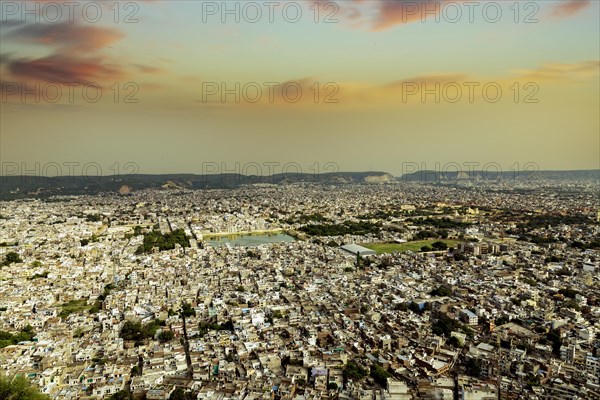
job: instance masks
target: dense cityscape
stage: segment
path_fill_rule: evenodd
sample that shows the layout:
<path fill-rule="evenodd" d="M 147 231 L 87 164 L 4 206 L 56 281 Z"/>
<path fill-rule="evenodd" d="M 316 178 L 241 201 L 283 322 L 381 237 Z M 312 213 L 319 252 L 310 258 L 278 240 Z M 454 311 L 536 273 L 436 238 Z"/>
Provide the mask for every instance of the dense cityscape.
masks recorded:
<path fill-rule="evenodd" d="M 91 195 L 20 199 L 0 202 L 0 370 L 5 377 L 24 379 L 49 399 L 474 399 L 600 399 L 600 206 L 597 180 L 496 180 L 485 181 L 411 182 L 388 180 L 378 183 L 330 184 L 326 183 L 250 184 L 231 189 L 191 190 L 169 186 L 162 189 L 127 190 Z"/>

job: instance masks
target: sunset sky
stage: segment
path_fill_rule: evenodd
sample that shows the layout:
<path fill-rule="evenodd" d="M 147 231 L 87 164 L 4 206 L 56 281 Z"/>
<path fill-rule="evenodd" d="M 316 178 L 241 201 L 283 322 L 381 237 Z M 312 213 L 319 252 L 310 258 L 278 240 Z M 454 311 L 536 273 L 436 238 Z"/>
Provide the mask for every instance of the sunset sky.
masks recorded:
<path fill-rule="evenodd" d="M 112 174 L 111 165 L 133 162 L 141 173 L 203 173 L 203 163 L 223 163 L 230 169 L 252 162 L 298 163 L 308 172 L 309 165 L 333 163 L 342 171 L 379 170 L 401 175 L 404 163 L 424 163 L 432 170 L 436 163 L 496 163 L 504 169 L 533 162 L 541 169 L 600 169 L 600 28 L 599 1 L 417 1 L 349 0 L 336 2 L 308 0 L 269 2 L 171 1 L 73 2 L 71 10 L 60 1 L 1 2 L 0 17 L 0 155 L 5 175 L 7 164 L 34 168 L 35 163 L 97 163 L 105 174 Z M 222 97 L 222 85 L 230 92 Z"/>

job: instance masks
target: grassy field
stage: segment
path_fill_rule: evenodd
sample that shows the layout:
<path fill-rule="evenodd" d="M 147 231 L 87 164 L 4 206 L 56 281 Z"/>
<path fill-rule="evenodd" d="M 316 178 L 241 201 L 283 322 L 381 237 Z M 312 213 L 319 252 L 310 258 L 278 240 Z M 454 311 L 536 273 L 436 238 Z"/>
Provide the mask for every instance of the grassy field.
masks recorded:
<path fill-rule="evenodd" d="M 459 242 L 458 240 L 436 239 L 432 239 L 430 240 L 426 240 L 409 242 L 405 243 L 373 243 L 361 244 L 362 246 L 370 249 L 375 251 L 379 254 L 393 253 L 394 251 L 399 252 L 407 252 L 405 251 L 420 252 L 422 246 L 427 246 L 431 247 L 432 244 L 438 241 L 446 243 L 448 247 L 456 247 Z"/>
<path fill-rule="evenodd" d="M 62 318 L 65 318 L 74 313 L 85 311 L 89 310 L 92 306 L 87 304 L 87 299 L 80 299 L 78 300 L 72 300 L 66 303 L 61 306 L 61 311 L 58 315 Z"/>

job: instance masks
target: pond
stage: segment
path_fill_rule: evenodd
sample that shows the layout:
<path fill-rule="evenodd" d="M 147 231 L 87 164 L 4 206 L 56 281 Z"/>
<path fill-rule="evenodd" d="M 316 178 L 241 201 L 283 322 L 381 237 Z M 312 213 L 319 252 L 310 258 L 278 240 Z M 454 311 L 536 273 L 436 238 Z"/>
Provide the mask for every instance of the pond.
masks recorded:
<path fill-rule="evenodd" d="M 276 234 L 267 234 L 245 235 L 233 235 L 217 237 L 211 237 L 205 241 L 213 247 L 225 246 L 227 244 L 233 247 L 248 247 L 257 246 L 262 244 L 294 242 L 294 238 L 288 235 L 281 233 Z"/>

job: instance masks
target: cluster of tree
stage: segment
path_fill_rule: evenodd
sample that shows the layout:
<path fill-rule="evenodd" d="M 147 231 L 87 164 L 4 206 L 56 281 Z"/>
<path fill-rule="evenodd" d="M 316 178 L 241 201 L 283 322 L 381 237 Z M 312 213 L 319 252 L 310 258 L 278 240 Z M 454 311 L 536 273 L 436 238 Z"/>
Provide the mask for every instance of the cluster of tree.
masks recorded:
<path fill-rule="evenodd" d="M 449 338 L 446 343 L 456 348 L 460 347 L 460 341 L 456 338 L 458 337 L 453 336 Z"/>
<path fill-rule="evenodd" d="M 448 245 L 444 242 L 440 241 L 436 241 L 429 246 L 426 245 L 421 247 L 421 249 L 419 249 L 423 252 L 438 251 L 448 250 Z"/>
<path fill-rule="evenodd" d="M 459 252 L 453 252 L 451 256 L 454 261 L 464 261 L 468 260 L 468 257 L 465 255 Z"/>
<path fill-rule="evenodd" d="M 388 232 L 393 233 L 405 233 L 406 231 L 407 230 L 403 227 L 397 224 L 387 224 L 383 229 Z"/>
<path fill-rule="evenodd" d="M 125 237 L 126 239 L 130 239 L 135 236 L 139 236 L 143 234 L 143 228 L 140 226 L 138 225 L 134 227 L 134 231 L 135 232 L 126 234 Z"/>
<path fill-rule="evenodd" d="M 563 301 L 562 306 L 563 307 L 570 308 L 576 311 L 580 311 L 581 309 L 580 305 L 574 300 L 570 299 Z"/>
<path fill-rule="evenodd" d="M 157 320 L 157 319 L 143 325 L 138 321 L 126 321 L 123 326 L 120 333 L 120 337 L 125 340 L 131 340 L 136 342 L 136 344 L 140 344 L 143 340 L 153 338 L 160 327 L 164 325 L 165 321 Z"/>
<path fill-rule="evenodd" d="M 526 222 L 517 225 L 518 228 L 527 230 L 534 229 L 545 228 L 548 226 L 571 225 L 588 225 L 596 222 L 588 218 L 581 215 L 553 215 L 548 214 L 544 215 L 531 216 Z"/>
<path fill-rule="evenodd" d="M 103 215 L 99 214 L 87 214 L 85 218 L 87 222 L 99 222 L 103 221 L 104 217 Z"/>
<path fill-rule="evenodd" d="M 154 230 L 145 234 L 144 237 L 143 244 L 138 247 L 135 254 L 140 254 L 150 252 L 155 246 L 161 251 L 174 249 L 177 243 L 183 247 L 189 247 L 189 238 L 185 235 L 185 231 L 182 229 L 177 229 L 169 233 L 163 234 L 160 231 Z"/>
<path fill-rule="evenodd" d="M 442 250 L 446 250 L 448 249 L 448 245 L 444 242 L 440 241 L 433 242 L 431 246 L 433 250 L 438 251 Z"/>
<path fill-rule="evenodd" d="M 235 329 L 231 320 L 228 320 L 228 321 L 222 324 L 206 322 L 203 321 L 199 323 L 199 333 L 200 337 L 204 336 L 211 330 L 219 331 L 223 330 L 232 331 Z"/>
<path fill-rule="evenodd" d="M 102 305 L 107 296 L 109 295 L 111 290 L 114 288 L 114 284 L 106 284 L 101 295 L 99 295 L 96 301 L 91 307 L 89 310 L 90 313 L 95 313 L 99 312 L 102 308 Z"/>
<path fill-rule="evenodd" d="M 444 335 L 445 337 L 449 337 L 452 331 L 456 331 L 465 330 L 463 324 L 459 321 L 442 313 L 432 321 L 432 332 L 437 335 Z"/>
<path fill-rule="evenodd" d="M 389 211 L 377 210 L 377 211 L 359 216 L 357 217 L 362 220 L 375 219 L 377 219 L 386 220 L 393 217 L 399 217 L 405 214 L 401 211 L 397 210 Z"/>
<path fill-rule="evenodd" d="M 435 232 L 428 230 L 424 230 L 417 232 L 414 236 L 414 240 L 424 240 L 438 237 L 438 236 Z"/>
<path fill-rule="evenodd" d="M 548 236 L 532 235 L 521 235 L 519 238 L 520 241 L 524 241 L 529 242 L 536 244 L 546 244 L 555 243 L 559 241 L 559 240 L 553 237 Z"/>
<path fill-rule="evenodd" d="M 169 330 L 168 331 L 164 330 L 166 331 L 161 331 L 158 336 L 158 340 L 163 343 L 169 342 L 170 341 L 174 339 L 174 332 Z"/>
<path fill-rule="evenodd" d="M 102 294 L 98 296 L 98 300 L 103 302 L 110 293 L 112 289 L 114 289 L 115 286 L 112 284 L 108 284 L 104 286 L 103 292 Z"/>
<path fill-rule="evenodd" d="M 108 400 L 131 400 L 133 399 L 133 395 L 129 392 L 126 390 L 122 390 L 108 397 Z"/>
<path fill-rule="evenodd" d="M 0 399 L 9 400 L 49 400 L 49 397 L 41 393 L 35 388 L 30 383 L 26 378 L 20 376 L 13 378 L 0 373 Z"/>
<path fill-rule="evenodd" d="M 360 380 L 366 377 L 368 371 L 363 367 L 351 361 L 349 361 L 344 368 L 343 372 L 343 376 L 345 380 L 351 379 L 354 380 Z"/>
<path fill-rule="evenodd" d="M 0 348 L 3 348 L 7 346 L 16 344 L 20 342 L 27 341 L 31 341 L 36 335 L 31 326 L 27 325 L 26 327 L 22 329 L 18 334 L 12 334 L 8 332 L 0 330 Z"/>
<path fill-rule="evenodd" d="M 248 251 L 247 249 L 246 255 L 248 258 L 259 259 L 261 258 L 261 254 L 259 252 L 249 249 Z"/>
<path fill-rule="evenodd" d="M 311 236 L 330 236 L 353 235 L 379 234 L 381 227 L 381 223 L 372 223 L 368 221 L 352 222 L 354 221 L 346 221 L 340 224 L 310 224 L 299 228 L 299 230 Z"/>
<path fill-rule="evenodd" d="M 433 218 L 427 218 L 425 219 L 412 219 L 411 222 L 413 225 L 420 226 L 429 226 L 440 229 L 449 229 L 464 228 L 469 226 L 472 224 L 458 221 L 454 221 L 448 218 L 435 219 Z"/>
<path fill-rule="evenodd" d="M 571 247 L 576 248 L 583 250 L 600 250 L 600 239 L 594 239 L 589 242 L 585 243 L 580 241 L 574 241 L 571 243 Z"/>
<path fill-rule="evenodd" d="M 566 266 L 554 272 L 557 276 L 568 276 L 572 275 L 573 272 L 567 267 Z"/>
<path fill-rule="evenodd" d="M 171 394 L 169 398 L 169 400 L 195 400 L 196 396 L 190 391 L 188 392 L 184 391 L 184 389 L 180 387 L 177 387 Z"/>
<path fill-rule="evenodd" d="M 538 283 L 536 279 L 528 277 L 521 277 L 521 282 L 522 280 L 525 284 L 526 283 L 531 286 L 537 286 Z"/>
<path fill-rule="evenodd" d="M 80 242 L 81 246 L 85 246 L 89 244 L 90 243 L 98 242 L 99 240 L 99 239 L 94 233 L 89 239 L 87 238 L 81 239 Z"/>
<path fill-rule="evenodd" d="M 48 271 L 44 271 L 43 273 L 37 273 L 27 279 L 32 280 L 40 278 L 47 278 L 48 274 L 49 274 Z"/>
<path fill-rule="evenodd" d="M 14 263 L 19 263 L 23 262 L 23 261 L 18 254 L 19 253 L 13 252 L 8 252 L 5 257 L 4 261 L 0 264 L 0 267 L 4 266 L 8 266 Z"/>
<path fill-rule="evenodd" d="M 196 314 L 195 310 L 189 303 L 185 302 L 183 302 L 182 305 L 181 314 L 182 312 L 183 317 L 187 318 L 189 317 L 196 316 Z"/>
<path fill-rule="evenodd" d="M 547 333 L 546 338 L 545 338 L 547 343 L 548 342 L 551 344 L 553 353 L 557 356 L 560 356 L 560 349 L 562 345 L 562 340 L 559 332 L 555 330 L 552 330 Z"/>
<path fill-rule="evenodd" d="M 100 357 L 94 357 L 93 359 L 92 357 L 92 362 L 96 364 L 102 365 L 106 364 L 107 360 L 106 358 Z"/>
<path fill-rule="evenodd" d="M 470 358 L 467 358 L 464 364 L 465 369 L 467 374 L 475 377 L 479 377 L 481 374 L 481 368 L 482 370 L 481 362 L 480 360 L 469 357 Z"/>
<path fill-rule="evenodd" d="M 559 293 L 566 297 L 573 299 L 574 299 L 577 294 L 579 294 L 580 293 L 576 290 L 569 288 L 562 288 L 557 292 Z"/>
<path fill-rule="evenodd" d="M 392 376 L 391 375 L 387 370 L 382 367 L 378 365 L 375 365 L 371 367 L 370 374 L 374 381 L 380 385 L 385 388 L 387 388 L 387 379 Z"/>
<path fill-rule="evenodd" d="M 437 288 L 434 289 L 429 293 L 433 296 L 443 297 L 444 296 L 451 296 L 453 292 L 451 286 L 447 285 L 442 285 Z"/>

